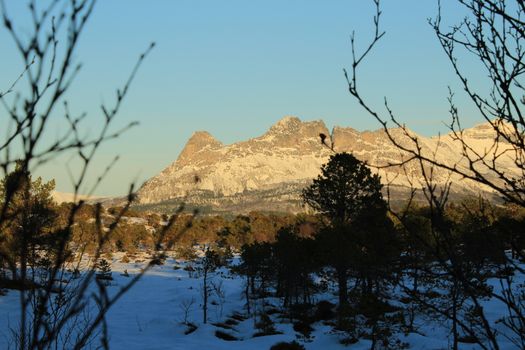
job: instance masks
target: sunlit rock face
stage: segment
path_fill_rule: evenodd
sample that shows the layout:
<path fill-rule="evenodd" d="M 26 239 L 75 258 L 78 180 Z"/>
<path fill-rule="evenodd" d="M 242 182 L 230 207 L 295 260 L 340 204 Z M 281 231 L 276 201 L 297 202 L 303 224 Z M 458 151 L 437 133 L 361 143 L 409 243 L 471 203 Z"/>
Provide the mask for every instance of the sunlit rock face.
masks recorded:
<path fill-rule="evenodd" d="M 160 173 L 149 180 L 139 189 L 138 196 L 140 203 L 156 203 L 189 196 L 198 203 L 200 197 L 209 203 L 216 202 L 220 198 L 227 198 L 231 201 L 242 201 L 243 193 L 255 198 L 259 192 L 269 204 L 292 199 L 298 201 L 301 189 L 319 174 L 321 165 L 325 163 L 333 152 L 350 152 L 371 166 L 372 171 L 379 173 L 383 182 L 399 188 L 422 187 L 423 175 L 421 165 L 415 161 L 408 162 L 402 167 L 382 167 L 391 164 L 398 164 L 409 158 L 409 154 L 396 148 L 383 130 L 361 132 L 348 127 L 334 127 L 331 133 L 322 121 L 303 122 L 298 117 L 286 116 L 275 124 L 262 136 L 229 145 L 223 144 L 206 131 L 198 131 L 193 134 L 176 160 Z M 408 130 L 409 136 L 417 138 L 424 154 L 435 156 L 438 161 L 462 167 L 467 166 L 460 145 L 450 134 L 437 137 L 425 137 Z M 495 134 L 490 124 L 482 124 L 464 131 L 464 138 L 478 153 L 489 148 L 494 142 Z M 432 172 L 434 180 L 438 185 L 453 180 L 453 191 L 476 194 L 490 190 L 472 181 L 461 180 L 455 175 L 450 175 L 446 170 L 436 169 Z M 413 144 L 404 131 L 399 129 L 391 129 L 391 136 L 412 150 Z M 502 168 L 513 171 L 513 160 L 508 157 L 500 160 Z M 321 142 L 320 134 L 326 135 L 325 143 Z"/>

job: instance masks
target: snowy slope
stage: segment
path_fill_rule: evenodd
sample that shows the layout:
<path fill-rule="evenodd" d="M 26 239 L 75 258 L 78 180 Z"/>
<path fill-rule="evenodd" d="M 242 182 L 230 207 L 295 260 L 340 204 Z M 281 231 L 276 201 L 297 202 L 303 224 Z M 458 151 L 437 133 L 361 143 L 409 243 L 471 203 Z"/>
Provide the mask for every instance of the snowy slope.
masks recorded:
<path fill-rule="evenodd" d="M 183 267 L 185 263 L 168 259 L 165 265 L 155 267 L 114 306 L 108 314 L 108 320 L 111 349 L 120 350 L 145 349 L 165 350 L 172 349 L 213 349 L 222 350 L 251 349 L 268 349 L 277 342 L 297 340 L 308 349 L 349 349 L 338 342 L 344 335 L 334 332 L 331 327 L 318 323 L 314 324 L 313 337 L 308 341 L 298 335 L 291 324 L 274 316 L 277 330 L 284 334 L 259 337 L 254 337 L 254 318 L 249 318 L 227 331 L 239 339 L 238 341 L 226 341 L 218 339 L 214 334 L 216 330 L 225 330 L 212 323 L 223 322 L 234 313 L 243 314 L 245 310 L 242 293 L 243 287 L 243 279 L 222 269 L 211 277 L 217 282 L 222 280 L 226 299 L 221 312 L 219 305 L 209 305 L 209 323 L 205 325 L 202 321 L 200 287 L 202 282 L 201 278 L 191 278 L 188 273 L 182 269 L 174 270 L 174 264 Z M 417 317 L 416 322 L 419 334 L 399 335 L 399 339 L 410 344 L 409 349 L 449 349 L 451 344 L 450 333 L 450 325 Z M 6 349 L 9 344 L 9 326 L 14 326 L 19 318 L 19 301 L 17 292 L 11 290 L 6 296 L 0 297 L 0 349 Z M 140 270 L 145 263 L 119 263 L 122 254 L 115 254 L 113 261 L 113 274 L 114 280 L 109 288 L 114 293 L 130 279 L 119 273 L 126 270 L 132 275 Z M 190 309 L 188 320 L 198 325 L 197 331 L 185 336 L 186 326 L 182 324 L 183 314 L 181 307 L 183 302 L 192 299 L 196 301 Z M 494 300 L 483 305 L 491 323 L 501 316 L 505 309 Z M 318 300 L 337 300 L 335 287 L 328 292 L 318 296 Z M 368 340 L 360 340 L 357 344 L 350 345 L 350 349 L 363 350 L 371 348 Z M 501 349 L 512 349 L 511 344 L 500 334 Z M 460 343 L 460 349 L 476 349 L 480 348 L 469 344 Z M 279 308 L 281 301 L 277 299 L 267 298 L 268 302 Z M 494 282 L 495 291 L 500 287 Z M 210 300 L 212 304 L 216 298 L 212 296 Z"/>

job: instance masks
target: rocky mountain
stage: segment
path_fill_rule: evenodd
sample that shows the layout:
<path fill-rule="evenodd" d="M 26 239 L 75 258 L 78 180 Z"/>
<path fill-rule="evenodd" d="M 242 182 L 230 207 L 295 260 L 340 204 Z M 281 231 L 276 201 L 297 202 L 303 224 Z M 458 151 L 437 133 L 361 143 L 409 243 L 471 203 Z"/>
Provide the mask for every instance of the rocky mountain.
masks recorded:
<path fill-rule="evenodd" d="M 183 201 L 192 205 L 217 210 L 240 212 L 253 210 L 296 211 L 301 209 L 300 190 L 319 174 L 321 165 L 326 162 L 333 151 L 328 146 L 337 152 L 351 152 L 358 158 L 368 163 L 374 172 L 378 172 L 384 182 L 389 184 L 395 199 L 402 200 L 410 186 L 419 187 L 423 180 L 421 166 L 413 160 L 402 167 L 380 168 L 388 164 L 395 164 L 407 159 L 408 155 L 394 147 L 383 130 L 360 132 L 348 127 L 336 127 L 330 132 L 322 121 L 303 122 L 298 117 L 287 116 L 280 120 L 262 136 L 225 146 L 206 131 L 195 132 L 188 141 L 178 159 L 156 176 L 147 181 L 138 192 L 139 203 L 144 206 L 155 206 L 167 209 Z M 409 132 L 411 137 L 417 137 L 425 155 L 435 154 L 437 159 L 451 165 L 466 166 L 459 143 L 450 135 L 426 137 Z M 490 190 L 474 182 L 463 179 L 437 168 L 432 175 L 438 184 L 443 184 L 450 179 L 454 182 L 452 192 L 456 195 L 476 194 L 480 191 L 490 195 Z M 464 131 L 464 136 L 472 147 L 472 151 L 485 152 L 494 142 L 494 133 L 489 124 L 482 124 Z M 400 129 L 392 129 L 392 135 L 400 142 L 412 148 L 412 143 Z M 500 159 L 504 169 L 512 170 L 512 159 Z M 320 140 L 320 134 L 327 135 L 324 146 Z"/>

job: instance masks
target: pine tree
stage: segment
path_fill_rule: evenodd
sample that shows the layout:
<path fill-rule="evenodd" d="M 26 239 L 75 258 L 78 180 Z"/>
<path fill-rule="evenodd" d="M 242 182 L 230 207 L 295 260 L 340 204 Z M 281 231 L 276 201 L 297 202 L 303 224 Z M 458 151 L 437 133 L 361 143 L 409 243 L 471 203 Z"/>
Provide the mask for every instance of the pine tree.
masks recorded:
<path fill-rule="evenodd" d="M 109 263 L 106 259 L 100 259 L 97 264 L 97 271 L 96 278 L 100 280 L 104 280 L 108 281 L 113 279 L 112 276 L 112 272 L 111 267 Z"/>
<path fill-rule="evenodd" d="M 57 218 L 56 205 L 52 198 L 51 193 L 55 186 L 54 181 L 44 183 L 40 177 L 33 181 L 31 174 L 23 164 L 17 163 L 15 170 L 10 173 L 0 181 L 0 209 L 3 220 L 0 221 L 0 258 L 9 269 L 13 279 L 25 284 L 29 278 L 28 269 L 34 270 L 42 258 L 49 257 L 57 253 L 56 230 L 54 230 Z"/>
<path fill-rule="evenodd" d="M 321 167 L 321 173 L 316 180 L 314 179 L 312 184 L 303 191 L 302 195 L 304 202 L 318 212 L 329 218 L 334 225 L 348 224 L 353 221 L 364 212 L 372 209 L 377 210 L 383 210 L 387 207 L 381 193 L 382 185 L 380 181 L 380 177 L 376 174 L 372 174 L 370 170 L 365 163 L 360 161 L 351 154 L 347 153 L 338 153 L 331 156 L 328 162 Z"/>
<path fill-rule="evenodd" d="M 379 243 L 374 235 L 375 230 L 383 236 L 384 228 L 379 224 L 384 223 L 387 207 L 381 192 L 382 186 L 378 175 L 373 175 L 367 165 L 348 153 L 338 153 L 331 156 L 328 162 L 322 166 L 321 173 L 308 188 L 303 191 L 303 198 L 306 203 L 329 220 L 329 224 L 321 233 L 318 238 L 319 245 L 325 262 L 336 270 L 339 292 L 339 306 L 344 306 L 348 300 L 348 289 L 347 285 L 350 271 L 358 269 L 359 259 L 354 258 L 362 256 L 366 247 L 364 240 L 372 244 Z M 366 229 L 370 224 L 374 229 Z M 377 248 L 368 251 L 378 251 Z M 368 261 L 373 261 L 371 257 Z"/>

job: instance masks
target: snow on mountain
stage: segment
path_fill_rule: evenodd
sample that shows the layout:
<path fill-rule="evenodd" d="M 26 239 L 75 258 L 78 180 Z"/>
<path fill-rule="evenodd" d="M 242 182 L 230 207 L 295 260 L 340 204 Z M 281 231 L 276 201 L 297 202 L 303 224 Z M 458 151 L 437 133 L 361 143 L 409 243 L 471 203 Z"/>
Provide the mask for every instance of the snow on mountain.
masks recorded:
<path fill-rule="evenodd" d="M 383 182 L 399 187 L 422 186 L 423 180 L 421 165 L 415 161 L 408 162 L 404 167 L 380 168 L 389 164 L 398 164 L 409 158 L 409 154 L 400 150 L 392 144 L 383 130 L 361 132 L 348 127 L 336 127 L 330 132 L 322 121 L 303 122 L 298 117 L 288 116 L 275 123 L 264 135 L 246 141 L 225 145 L 205 131 L 195 132 L 188 141 L 178 159 L 156 176 L 147 181 L 138 192 L 140 204 L 157 203 L 198 193 L 206 193 L 208 198 L 237 198 L 243 194 L 264 191 L 266 196 L 271 196 L 271 191 L 293 186 L 297 197 L 301 188 L 318 175 L 322 164 L 326 163 L 332 151 L 325 145 L 332 146 L 335 152 L 351 152 L 358 158 L 368 163 L 373 171 L 381 175 Z M 435 155 L 437 160 L 451 166 L 466 167 L 464 153 L 460 144 L 451 134 L 426 138 L 408 130 L 410 138 L 418 138 L 423 154 L 428 156 Z M 487 123 L 463 131 L 464 138 L 473 149 L 468 152 L 477 152 L 489 160 L 495 137 L 494 129 Z M 433 169 L 433 177 L 437 184 L 443 184 L 450 179 L 454 183 L 453 190 L 457 192 L 476 193 L 490 190 L 477 183 L 463 179 L 442 169 Z M 391 133 L 398 142 L 410 149 L 414 147 L 412 142 L 401 129 L 391 129 Z M 499 160 L 501 166 L 512 172 L 512 159 L 508 155 Z M 324 146 L 320 140 L 320 134 L 327 135 Z M 430 167 L 425 166 L 424 171 L 430 172 Z"/>

